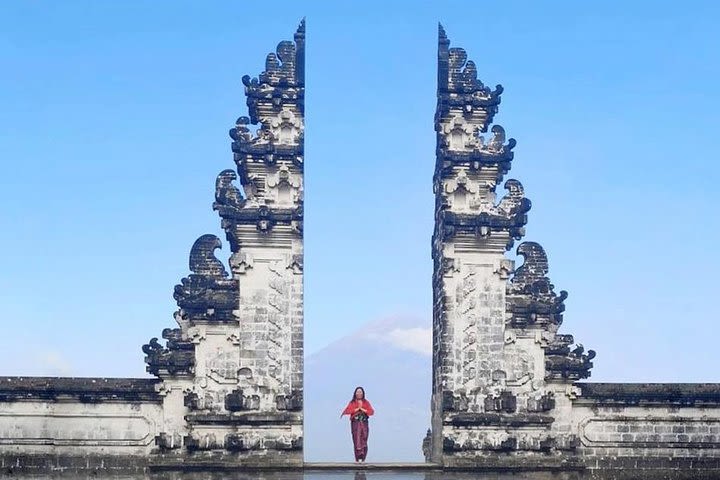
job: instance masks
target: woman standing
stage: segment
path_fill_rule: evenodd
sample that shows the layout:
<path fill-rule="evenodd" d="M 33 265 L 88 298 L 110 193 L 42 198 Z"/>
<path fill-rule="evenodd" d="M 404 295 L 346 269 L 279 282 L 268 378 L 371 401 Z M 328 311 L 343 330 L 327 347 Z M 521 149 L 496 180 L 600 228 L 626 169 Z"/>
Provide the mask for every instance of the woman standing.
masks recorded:
<path fill-rule="evenodd" d="M 368 421 L 369 417 L 374 414 L 374 410 L 365 397 L 365 393 L 363 387 L 356 387 L 352 398 L 340 416 L 349 415 L 351 422 L 351 432 L 354 446 L 355 462 L 364 462 L 367 454 L 367 443 L 369 432 L 369 425 Z"/>

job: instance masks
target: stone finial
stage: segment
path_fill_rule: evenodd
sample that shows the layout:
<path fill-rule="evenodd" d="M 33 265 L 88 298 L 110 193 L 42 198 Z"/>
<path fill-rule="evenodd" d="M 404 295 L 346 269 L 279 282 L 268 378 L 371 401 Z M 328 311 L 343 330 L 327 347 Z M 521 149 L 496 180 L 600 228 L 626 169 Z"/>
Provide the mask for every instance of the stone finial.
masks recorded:
<path fill-rule="evenodd" d="M 511 315 L 511 326 L 522 327 L 533 324 L 559 326 L 562 322 L 562 313 L 565 308 L 563 301 L 567 298 L 567 292 L 563 291 L 556 295 L 554 287 L 547 275 L 549 271 L 547 256 L 541 245 L 535 242 L 524 242 L 517 248 L 517 254 L 524 258 L 524 262 L 516 271 L 507 288 L 507 310 Z"/>
<path fill-rule="evenodd" d="M 546 347 L 545 354 L 545 358 L 546 380 L 569 380 L 574 381 L 590 377 L 590 371 L 593 366 L 592 360 L 596 357 L 596 353 L 593 349 L 586 352 L 582 344 L 578 344 L 573 348 L 570 346 L 575 342 L 573 336 L 565 334 L 563 335 L 556 335 L 554 340 Z"/>
<path fill-rule="evenodd" d="M 245 226 L 254 225 L 258 233 L 270 235 L 277 225 L 283 227 L 290 226 L 294 233 L 301 235 L 302 213 L 304 154 L 304 76 L 305 22 L 303 18 L 292 40 L 281 41 L 267 57 L 264 71 L 254 78 L 247 75 L 242 78 L 247 99 L 248 115 L 239 117 L 229 133 L 232 140 L 231 147 L 238 174 L 230 170 L 221 171 L 216 183 L 216 200 L 212 207 L 219 212 L 231 249 L 234 253 L 239 251 Z M 239 180 L 245 199 L 233 184 L 235 180 Z"/>
<path fill-rule="evenodd" d="M 152 338 L 148 344 L 143 345 L 142 350 L 145 355 L 146 371 L 153 375 L 160 376 L 164 374 L 173 376 L 178 375 L 189 375 L 193 373 L 195 362 L 194 348 L 193 344 L 182 339 L 181 329 L 171 329 L 167 328 L 162 331 L 162 336 L 166 341 L 166 346 L 162 346 L 159 342 L 157 337 Z"/>
<path fill-rule="evenodd" d="M 233 312 L 239 307 L 239 295 L 237 281 L 229 278 L 224 266 L 214 255 L 214 251 L 222 246 L 220 241 L 215 235 L 202 235 L 194 244 L 191 250 L 189 263 L 192 274 L 182 279 L 180 284 L 175 286 L 174 297 L 180 308 L 180 316 L 184 319 L 192 322 L 201 321 L 232 321 L 236 320 Z"/>
<path fill-rule="evenodd" d="M 213 209 L 218 210 L 224 207 L 236 210 L 240 209 L 245 205 L 245 200 L 241 192 L 233 183 L 238 178 L 236 173 L 230 169 L 226 169 L 219 174 L 216 180 L 215 202 L 213 205 Z"/>
<path fill-rule="evenodd" d="M 442 25 L 439 25 L 438 36 L 438 94 L 439 104 L 446 108 L 454 106 L 460 106 L 462 111 L 469 114 L 478 109 L 484 110 L 482 131 L 486 130 L 488 124 L 491 123 L 498 106 L 504 88 L 499 84 L 493 91 L 479 80 L 476 65 L 472 60 L 468 60 L 467 52 L 462 48 L 450 48 L 450 42 Z"/>
<path fill-rule="evenodd" d="M 189 268 L 195 274 L 201 276 L 223 278 L 229 276 L 224 266 L 214 255 L 214 251 L 221 248 L 222 244 L 219 238 L 211 234 L 207 234 L 198 238 L 195 242 L 191 250 L 189 260 Z"/>
<path fill-rule="evenodd" d="M 531 201 L 524 196 L 524 190 L 522 185 L 518 180 L 510 179 L 505 182 L 504 187 L 508 193 L 502 198 L 497 206 L 497 210 L 509 218 L 515 217 L 519 215 L 523 215 L 529 211 L 532 205 Z"/>
<path fill-rule="evenodd" d="M 305 20 L 303 19 L 294 35 L 294 41 L 285 40 L 278 44 L 275 51 L 267 54 L 264 71 L 254 78 L 249 75 L 242 76 L 242 82 L 245 87 L 251 122 L 255 124 L 261 119 L 265 106 L 270 105 L 276 110 L 281 110 L 283 104 L 288 102 L 297 103 L 302 112 L 304 100 Z"/>

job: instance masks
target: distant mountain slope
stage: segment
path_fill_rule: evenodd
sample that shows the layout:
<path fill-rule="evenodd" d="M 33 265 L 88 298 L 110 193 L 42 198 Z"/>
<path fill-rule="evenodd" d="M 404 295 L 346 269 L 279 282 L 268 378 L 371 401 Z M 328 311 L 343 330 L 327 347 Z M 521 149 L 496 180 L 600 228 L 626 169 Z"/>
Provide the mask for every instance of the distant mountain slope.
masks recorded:
<path fill-rule="evenodd" d="M 356 386 L 363 386 L 377 413 L 371 420 L 368 461 L 423 461 L 421 443 L 429 426 L 430 417 L 431 365 L 431 323 L 412 318 L 392 318 L 374 323 L 306 358 L 305 370 L 305 457 L 307 461 L 353 461 L 352 446 L 348 417 L 339 420 L 339 415 L 349 400 Z"/>

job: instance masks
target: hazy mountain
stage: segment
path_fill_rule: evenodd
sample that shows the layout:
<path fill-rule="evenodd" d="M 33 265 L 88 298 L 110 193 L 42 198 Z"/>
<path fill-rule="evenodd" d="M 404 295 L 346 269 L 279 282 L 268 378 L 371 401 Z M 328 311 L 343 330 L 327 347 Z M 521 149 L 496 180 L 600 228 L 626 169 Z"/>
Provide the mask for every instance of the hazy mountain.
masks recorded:
<path fill-rule="evenodd" d="M 430 417 L 431 363 L 431 331 L 429 322 L 413 318 L 392 318 L 371 324 L 311 355 L 306 359 L 305 372 L 305 456 L 307 461 L 353 461 L 353 457 L 348 416 L 339 419 L 340 413 L 347 404 L 356 386 L 363 386 L 377 414 L 370 420 L 370 431 L 368 461 L 423 461 L 421 443 L 429 426 Z"/>

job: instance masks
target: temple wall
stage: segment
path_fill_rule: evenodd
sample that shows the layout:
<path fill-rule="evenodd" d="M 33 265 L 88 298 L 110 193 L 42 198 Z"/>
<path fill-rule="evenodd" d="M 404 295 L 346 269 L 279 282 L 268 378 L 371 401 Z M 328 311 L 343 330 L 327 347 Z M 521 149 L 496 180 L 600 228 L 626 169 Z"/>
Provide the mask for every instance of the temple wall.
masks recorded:
<path fill-rule="evenodd" d="M 70 468 L 102 468 L 106 463 L 109 469 L 134 470 L 138 459 L 142 465 L 153 450 L 157 450 L 156 438 L 163 428 L 164 416 L 161 397 L 155 390 L 158 382 L 147 379 L 43 378 L 0 377 L 0 464 L 5 470 L 20 469 L 24 471 L 39 470 L 60 470 Z"/>
<path fill-rule="evenodd" d="M 670 470 L 675 469 L 713 469 L 720 476 L 720 384 L 577 384 L 577 397 L 573 399 L 569 419 L 581 442 L 578 453 L 589 468 L 602 469 Z M 647 478 L 656 478 L 649 472 Z"/>

